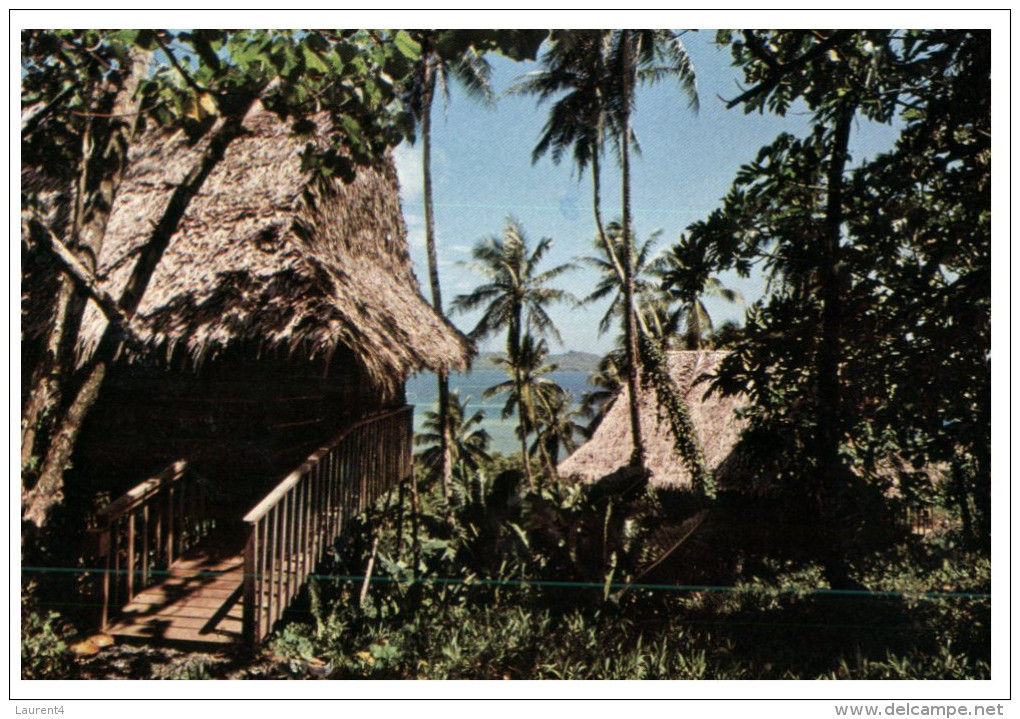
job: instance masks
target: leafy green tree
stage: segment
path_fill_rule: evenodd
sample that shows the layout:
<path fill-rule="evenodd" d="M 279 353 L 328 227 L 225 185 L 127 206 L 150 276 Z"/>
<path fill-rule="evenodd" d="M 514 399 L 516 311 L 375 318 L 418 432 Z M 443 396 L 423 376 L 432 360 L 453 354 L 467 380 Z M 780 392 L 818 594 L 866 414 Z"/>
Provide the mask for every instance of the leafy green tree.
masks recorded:
<path fill-rule="evenodd" d="M 468 336 L 475 340 L 480 340 L 502 331 L 506 333 L 506 361 L 511 368 L 517 396 L 521 396 L 523 378 L 520 367 L 525 335 L 550 335 L 560 342 L 560 335 L 546 309 L 549 305 L 571 299 L 569 292 L 548 285 L 573 267 L 565 263 L 540 273 L 539 267 L 553 240 L 544 237 L 531 251 L 525 233 L 516 221 L 508 220 L 502 236 L 493 236 L 476 244 L 472 251 L 473 261 L 470 266 L 488 280 L 469 294 L 456 296 L 452 306 L 453 310 L 460 313 L 481 309 L 483 313 Z M 533 483 L 529 467 L 524 464 L 529 483 Z M 524 428 L 530 433 L 531 424 Z"/>
<path fill-rule="evenodd" d="M 554 478 L 559 475 L 556 469 L 562 449 L 568 455 L 578 447 L 577 438 L 585 436 L 586 428 L 576 421 L 582 414 L 582 409 L 570 409 L 570 398 L 567 392 L 560 387 L 558 391 L 551 392 L 549 403 L 540 406 L 537 418 L 538 429 L 536 438 L 530 450 L 531 454 L 542 454 L 543 448 L 551 463 L 551 473 Z"/>
<path fill-rule="evenodd" d="M 43 527 L 51 509 L 63 499 L 64 475 L 85 418 L 98 397 L 108 366 L 130 336 L 129 323 L 190 202 L 242 130 L 246 114 L 256 101 L 295 123 L 295 130 L 310 131 L 313 114 L 329 111 L 336 145 L 323 151 L 309 150 L 302 159 L 308 171 L 351 180 L 358 164 L 370 163 L 401 138 L 407 120 L 394 88 L 401 66 L 416 58 L 404 33 L 381 31 L 130 31 L 25 30 L 22 35 L 22 168 L 47 180 L 24 187 L 22 197 L 23 278 L 27 292 L 48 303 L 49 327 L 27 354 L 33 365 L 26 373 L 28 389 L 22 401 L 22 519 L 29 527 Z M 94 275 L 110 211 L 128 164 L 130 143 L 142 125 L 177 125 L 195 139 L 207 135 L 206 148 L 174 190 L 162 216 L 150 218 L 152 229 L 120 297 L 103 296 Z M 111 322 L 93 354 L 80 368 L 73 361 L 86 296 L 98 304 Z M 46 214 L 40 189 L 61 188 L 74 212 L 68 235 Z M 46 276 L 46 261 L 59 263 L 61 276 Z"/>
<path fill-rule="evenodd" d="M 594 389 L 588 392 L 583 393 L 581 399 L 581 413 L 590 420 L 583 433 L 589 440 L 601 422 L 612 401 L 619 394 L 624 382 L 625 369 L 623 367 L 625 360 L 623 349 L 621 348 L 610 351 L 600 359 L 597 369 L 590 375 L 587 381 Z"/>
<path fill-rule="evenodd" d="M 703 349 L 705 332 L 711 333 L 714 328 L 703 297 L 708 296 L 716 297 L 732 303 L 743 304 L 743 297 L 739 292 L 725 287 L 719 279 L 711 273 L 712 259 L 711 249 L 685 235 L 666 254 L 656 260 L 649 272 L 659 280 L 659 289 L 663 292 L 667 305 L 677 305 L 667 320 L 668 331 L 671 335 L 683 324 L 683 344 L 688 349 Z"/>
<path fill-rule="evenodd" d="M 991 216 L 990 37 L 986 31 L 929 31 L 904 32 L 900 53 L 902 85 L 913 89 L 900 105 L 905 126 L 894 149 L 862 167 L 852 175 L 847 232 L 854 237 L 853 254 L 848 260 L 855 327 L 863 328 L 847 344 L 848 387 L 854 408 L 852 434 L 890 441 L 918 467 L 938 465 L 952 468 L 947 495 L 958 504 L 969 534 L 987 549 L 991 534 Z"/>
<path fill-rule="evenodd" d="M 622 275 L 617 256 L 610 247 L 601 214 L 601 157 L 604 151 L 607 118 L 606 91 L 610 81 L 606 64 L 609 30 L 562 30 L 552 32 L 548 48 L 541 57 L 541 68 L 520 80 L 510 89 L 511 93 L 537 95 L 539 106 L 561 94 L 551 106 L 549 117 L 531 157 L 535 163 L 548 153 L 557 165 L 567 152 L 571 152 L 579 179 L 590 164 L 592 169 L 593 211 L 599 238 L 610 261 Z"/>
<path fill-rule="evenodd" d="M 768 227 L 752 224 L 756 237 L 750 243 L 761 247 L 774 242 L 778 250 L 765 263 L 785 285 L 786 312 L 810 303 L 817 325 L 809 336 L 803 323 L 798 337 L 818 337 L 813 347 L 799 347 L 814 361 L 809 373 L 816 389 L 808 394 L 812 438 L 803 444 L 808 450 L 802 459 L 811 469 L 814 494 L 822 521 L 837 521 L 843 488 L 852 480 L 838 449 L 846 431 L 840 375 L 845 309 L 845 269 L 846 173 L 850 133 L 856 117 L 880 123 L 892 120 L 899 79 L 895 76 L 891 35 L 886 31 L 743 31 L 738 38 L 734 33 L 720 33 L 719 40 L 729 44 L 750 88 L 728 104 L 744 106 L 746 112 L 768 110 L 782 115 L 797 101 L 803 102 L 812 114 L 813 133 L 804 140 L 783 136 L 759 154 L 757 161 L 742 171 L 737 181 L 742 190 L 732 198 L 745 206 L 743 220 L 764 217 Z"/>
<path fill-rule="evenodd" d="M 989 55 L 987 33 L 962 31 L 802 31 L 758 33 L 724 34 L 752 86 L 732 103 L 783 113 L 798 99 L 813 113 L 813 131 L 805 138 L 781 136 L 741 170 L 723 208 L 690 230 L 716 245 L 721 264 L 760 262 L 771 278 L 773 293 L 749 311 L 745 337 L 722 367 L 721 387 L 749 392 L 753 400 L 752 421 L 746 437 L 772 475 L 797 487 L 822 520 L 844 527 L 853 508 L 855 475 L 882 481 L 881 461 L 893 454 L 909 457 L 915 468 L 939 462 L 957 466 L 965 494 L 975 506 L 988 503 L 986 464 L 990 442 L 990 366 Z M 854 118 L 885 123 L 897 113 L 903 126 L 896 148 L 848 172 L 848 135 Z M 901 490 L 909 474 L 900 472 Z"/>

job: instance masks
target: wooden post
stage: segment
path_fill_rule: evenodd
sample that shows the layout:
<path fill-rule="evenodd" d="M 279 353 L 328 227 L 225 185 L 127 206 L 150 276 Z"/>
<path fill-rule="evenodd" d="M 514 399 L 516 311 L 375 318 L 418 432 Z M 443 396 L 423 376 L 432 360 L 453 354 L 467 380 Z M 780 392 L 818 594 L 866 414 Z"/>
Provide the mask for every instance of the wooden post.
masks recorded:
<path fill-rule="evenodd" d="M 105 631 L 108 625 L 109 617 L 110 581 L 112 544 L 110 527 L 108 525 L 106 529 L 100 537 L 101 546 L 105 542 L 105 560 L 102 575 L 102 602 L 100 622 L 100 630 Z"/>
<path fill-rule="evenodd" d="M 268 619 L 270 586 L 267 580 L 267 557 L 269 549 L 269 520 L 266 516 L 256 520 L 262 527 L 260 534 L 261 543 L 258 549 L 258 576 L 259 580 L 258 591 L 258 605 L 259 609 L 257 620 L 259 638 L 268 630 Z"/>
<path fill-rule="evenodd" d="M 130 602 L 135 595 L 134 589 L 135 571 L 135 545 L 136 523 L 135 521 L 136 511 L 131 511 L 128 516 L 127 558 L 126 562 L 127 578 L 127 601 Z"/>
<path fill-rule="evenodd" d="M 283 537 L 283 559 L 282 568 L 284 572 L 284 599 L 281 609 L 285 608 L 290 599 L 292 587 L 292 575 L 293 545 L 292 541 L 293 529 L 293 491 L 291 490 L 283 497 L 283 515 L 285 526 Z"/>
<path fill-rule="evenodd" d="M 149 580 L 149 538 L 150 534 L 149 507 L 147 502 L 142 509 L 143 530 L 142 533 L 142 552 L 141 583 L 142 587 L 148 586 Z"/>
<path fill-rule="evenodd" d="M 182 483 L 178 483 L 176 515 L 177 527 L 176 526 L 177 544 L 177 548 L 176 552 L 178 557 L 184 554 L 187 549 L 186 534 L 187 521 L 185 500 L 188 493 L 186 484 Z"/>
<path fill-rule="evenodd" d="M 279 555 L 277 563 L 277 570 L 279 577 L 277 600 L 277 607 L 274 621 L 281 616 L 286 603 L 285 588 L 286 586 L 285 575 L 287 524 L 287 518 L 285 510 L 285 497 L 279 506 L 278 511 L 280 518 L 280 527 L 278 540 L 279 546 Z"/>
<path fill-rule="evenodd" d="M 250 647 L 254 647 L 260 638 L 257 619 L 258 611 L 256 596 L 256 561 L 259 537 L 258 532 L 259 521 L 250 525 L 249 533 L 244 552 L 243 571 L 243 592 L 242 623 L 243 641 Z"/>
<path fill-rule="evenodd" d="M 167 569 L 173 564 L 175 557 L 175 518 L 174 514 L 175 494 L 175 488 L 172 486 L 167 489 L 166 495 L 166 557 Z"/>
<path fill-rule="evenodd" d="M 162 504 L 164 495 L 161 491 L 153 502 L 159 501 L 154 508 L 156 519 L 153 543 L 155 555 L 154 562 L 157 568 L 162 569 L 167 568 L 166 559 L 165 548 L 163 544 L 164 534 L 165 508 Z"/>
<path fill-rule="evenodd" d="M 299 560 L 298 567 L 302 580 L 309 574 L 308 554 L 309 550 L 308 534 L 307 511 L 308 503 L 307 499 L 311 478 L 319 465 L 315 465 L 309 473 L 302 478 L 302 482 L 297 487 L 299 501 L 298 506 L 299 531 L 297 536 L 298 554 Z"/>
<path fill-rule="evenodd" d="M 313 476 L 312 497 L 310 505 L 312 521 L 312 532 L 313 536 L 312 541 L 313 553 L 316 563 L 322 559 L 323 541 L 321 536 L 322 530 L 322 522 L 321 509 L 324 466 L 319 464 Z"/>
<path fill-rule="evenodd" d="M 275 619 L 274 614 L 277 602 L 274 595 L 278 596 L 277 577 L 277 560 L 279 529 L 280 525 L 278 508 L 274 507 L 270 512 L 268 524 L 272 527 L 266 538 L 270 540 L 270 545 L 268 553 L 268 567 L 267 578 L 269 582 L 268 605 L 268 610 L 266 632 L 271 631 Z"/>
<path fill-rule="evenodd" d="M 122 580 L 120 568 L 121 561 L 120 552 L 120 546 L 122 518 L 119 518 L 111 524 L 111 551 L 113 554 L 113 578 L 114 588 L 112 596 L 115 604 L 120 604 Z"/>

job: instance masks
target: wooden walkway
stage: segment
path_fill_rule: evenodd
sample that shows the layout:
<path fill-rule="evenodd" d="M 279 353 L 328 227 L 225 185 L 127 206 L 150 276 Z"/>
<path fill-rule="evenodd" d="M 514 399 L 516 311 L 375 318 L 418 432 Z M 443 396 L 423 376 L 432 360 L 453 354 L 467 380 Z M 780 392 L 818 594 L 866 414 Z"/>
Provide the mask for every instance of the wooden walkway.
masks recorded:
<path fill-rule="evenodd" d="M 137 594 L 123 609 L 115 621 L 108 626 L 107 633 L 118 638 L 157 642 L 212 644 L 240 644 L 242 640 L 242 601 L 244 535 L 238 532 L 221 531 L 213 532 L 202 544 L 173 563 L 163 579 Z"/>
<path fill-rule="evenodd" d="M 349 426 L 280 481 L 244 518 L 214 518 L 209 514 L 206 494 L 210 483 L 182 460 L 128 491 L 100 513 L 98 525 L 92 530 L 102 599 L 100 625 L 111 636 L 152 643 L 199 644 L 234 644 L 255 647 L 273 628 L 350 519 L 412 477 L 411 447 L 413 407 L 405 406 L 368 415 Z"/>

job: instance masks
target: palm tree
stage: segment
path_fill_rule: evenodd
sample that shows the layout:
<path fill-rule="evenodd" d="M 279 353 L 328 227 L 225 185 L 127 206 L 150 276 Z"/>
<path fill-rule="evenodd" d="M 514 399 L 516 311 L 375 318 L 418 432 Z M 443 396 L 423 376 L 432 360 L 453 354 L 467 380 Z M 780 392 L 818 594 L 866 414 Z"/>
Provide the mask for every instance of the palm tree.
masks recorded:
<path fill-rule="evenodd" d="M 587 380 L 588 384 L 596 388 L 591 391 L 583 393 L 581 399 L 581 414 L 588 418 L 589 422 L 583 433 L 589 440 L 595 433 L 614 397 L 618 396 L 625 380 L 625 354 L 622 349 L 613 349 L 601 358 L 597 367 Z"/>
<path fill-rule="evenodd" d="M 600 160 L 604 147 L 606 112 L 605 103 L 606 89 L 609 84 L 606 66 L 609 30 L 564 30 L 552 32 L 550 45 L 541 58 L 542 69 L 528 74 L 510 89 L 511 93 L 537 95 L 540 105 L 560 93 L 564 93 L 552 106 L 541 136 L 532 153 L 533 164 L 548 153 L 557 165 L 567 151 L 571 149 L 579 180 L 590 163 L 592 168 L 593 211 L 599 237 L 607 248 L 607 254 L 612 261 L 616 259 L 609 249 L 601 217 Z"/>
<path fill-rule="evenodd" d="M 600 238 L 596 238 L 594 244 L 597 255 L 581 257 L 580 261 L 595 269 L 601 277 L 591 292 L 581 300 L 582 305 L 612 298 L 598 326 L 600 336 L 611 329 L 614 319 L 623 316 L 624 299 L 622 278 L 615 266 L 613 258 L 621 255 L 624 248 L 622 228 L 619 222 L 611 222 L 606 231 L 607 242 L 603 244 Z M 656 306 L 659 301 L 656 284 L 646 277 L 648 269 L 656 263 L 649 259 L 661 232 L 655 231 L 638 249 L 635 264 L 635 282 L 638 300 L 638 321 L 644 331 L 654 333 L 658 317 Z"/>
<path fill-rule="evenodd" d="M 542 405 L 537 417 L 537 435 L 530 450 L 533 455 L 536 451 L 542 453 L 550 459 L 549 472 L 554 479 L 557 475 L 556 468 L 558 464 L 561 448 L 569 454 L 577 448 L 576 437 L 585 435 L 586 428 L 575 420 L 583 414 L 581 409 L 569 409 L 570 399 L 566 391 L 557 386 L 558 392 L 554 392 L 549 403 Z"/>
<path fill-rule="evenodd" d="M 502 331 L 506 331 L 506 360 L 512 368 L 517 394 L 521 394 L 522 341 L 527 334 L 548 335 L 561 342 L 560 335 L 545 309 L 551 304 L 571 299 L 571 295 L 563 290 L 549 287 L 548 283 L 574 267 L 570 264 L 563 264 L 540 273 L 538 267 L 551 245 L 551 238 L 543 238 L 531 252 L 524 231 L 516 221 L 509 219 L 501 237 L 494 236 L 480 242 L 472 250 L 473 268 L 488 280 L 469 294 L 456 296 L 452 306 L 453 311 L 462 313 L 483 308 L 483 313 L 469 336 L 478 341 Z M 531 473 L 525 458 L 525 474 L 532 483 Z"/>
<path fill-rule="evenodd" d="M 635 259 L 631 205 L 630 151 L 634 140 L 631 119 L 635 104 L 635 91 L 638 83 L 653 82 L 671 76 L 678 81 L 682 90 L 690 97 L 692 106 L 696 106 L 697 99 L 694 70 L 680 38 L 670 30 L 617 30 L 612 32 L 607 53 L 607 65 L 612 82 L 606 95 L 608 126 L 614 134 L 620 156 L 622 196 L 622 220 L 624 243 L 622 274 L 624 290 L 624 324 L 628 364 L 631 369 L 627 378 L 630 400 L 630 414 L 634 449 L 632 463 L 643 468 L 645 462 L 645 452 L 641 435 L 638 387 L 639 360 L 635 314 Z"/>
<path fill-rule="evenodd" d="M 490 66 L 470 42 L 465 31 L 449 30 L 413 30 L 411 36 L 419 43 L 421 50 L 418 62 L 405 87 L 405 101 L 412 116 L 420 128 L 422 141 L 423 193 L 425 215 L 427 260 L 433 308 L 440 314 L 444 313 L 438 267 L 431 169 L 431 112 L 436 89 L 440 90 L 448 103 L 451 80 L 458 80 L 469 96 L 491 102 Z M 448 425 L 450 409 L 449 379 L 445 371 L 437 374 L 442 453 L 441 478 L 444 496 L 449 500 L 453 460 L 450 446 L 452 429 Z M 441 47 L 453 47 L 445 53 L 440 52 Z"/>
<path fill-rule="evenodd" d="M 674 77 L 696 106 L 697 99 L 693 68 L 679 37 L 669 30 L 564 30 L 552 35 L 552 43 L 542 58 L 543 69 L 526 77 L 513 91 L 538 94 L 540 103 L 562 93 L 562 97 L 554 103 L 542 136 L 533 153 L 534 161 L 549 151 L 556 163 L 570 147 L 580 174 L 590 161 L 593 175 L 593 208 L 599 235 L 609 263 L 619 276 L 623 290 L 624 322 L 627 341 L 628 367 L 638 367 L 635 319 L 635 254 L 633 250 L 630 193 L 630 151 L 634 138 L 630 120 L 634 105 L 634 91 L 638 84 Z M 599 161 L 607 134 L 613 140 L 621 162 L 623 191 L 623 252 L 614 249 L 601 222 Z M 628 379 L 631 401 L 631 423 L 635 462 L 643 464 L 644 451 L 639 420 L 636 371 Z"/>
<path fill-rule="evenodd" d="M 557 369 L 556 365 L 545 364 L 548 350 L 545 340 L 536 340 L 532 334 L 526 333 L 522 339 L 520 348 L 514 360 L 509 356 L 498 359 L 498 363 L 504 365 L 510 379 L 486 389 L 483 396 L 488 398 L 505 393 L 507 398 L 501 414 L 505 419 L 516 411 L 518 418 L 518 437 L 521 443 L 522 460 L 530 484 L 531 480 L 529 462 L 528 439 L 532 433 L 538 432 L 541 437 L 540 419 L 548 415 L 564 391 L 555 381 L 545 376 Z M 538 448 L 547 475 L 551 478 L 555 475 L 555 468 L 546 446 L 540 443 Z"/>
<path fill-rule="evenodd" d="M 454 472 L 464 479 L 478 471 L 483 464 L 491 459 L 488 453 L 490 435 L 482 427 L 485 412 L 479 410 L 468 416 L 467 410 L 471 397 L 460 400 L 459 392 L 455 389 L 450 395 L 448 420 L 445 426 L 449 428 L 451 440 L 448 444 Z M 416 434 L 414 444 L 427 447 L 419 454 L 430 481 L 441 475 L 444 450 L 442 418 L 437 406 L 437 411 L 430 410 L 425 413 L 421 433 Z"/>

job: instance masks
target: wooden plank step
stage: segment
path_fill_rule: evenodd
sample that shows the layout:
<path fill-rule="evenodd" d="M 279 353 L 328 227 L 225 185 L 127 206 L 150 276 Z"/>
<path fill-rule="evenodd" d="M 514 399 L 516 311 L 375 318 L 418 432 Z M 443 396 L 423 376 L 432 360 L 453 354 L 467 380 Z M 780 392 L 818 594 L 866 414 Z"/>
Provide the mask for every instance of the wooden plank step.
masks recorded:
<path fill-rule="evenodd" d="M 163 576 L 188 576 L 211 575 L 243 571 L 243 559 L 233 559 L 231 560 L 212 563 L 207 560 L 195 560 L 187 562 L 176 563 L 163 573 Z"/>
<path fill-rule="evenodd" d="M 227 616 L 240 619 L 242 615 L 241 605 L 235 603 L 228 607 L 222 602 L 215 605 L 184 604 L 178 603 L 166 605 L 133 604 L 124 609 L 124 617 L 131 617 L 137 619 L 143 619 L 151 617 L 210 617 L 220 612 Z"/>
<path fill-rule="evenodd" d="M 116 637 L 187 643 L 239 644 L 241 640 L 240 628 L 236 633 L 222 630 L 202 633 L 193 628 L 180 628 L 173 626 L 162 626 L 130 625 L 111 629 L 110 634 Z"/>
<path fill-rule="evenodd" d="M 186 576 L 185 575 L 168 577 L 160 583 L 153 586 L 196 586 L 231 585 L 237 585 L 241 583 L 243 577 L 243 573 L 241 571 L 222 574 L 196 575 Z"/>
<path fill-rule="evenodd" d="M 131 602 L 126 609 L 142 612 L 149 612 L 162 611 L 175 607 L 188 608 L 192 610 L 208 609 L 213 611 L 224 606 L 226 600 L 218 597 L 198 596 L 191 596 L 182 598 L 169 604 L 165 601 L 142 601 L 140 597 Z M 232 607 L 231 612 L 235 607 L 239 613 L 241 604 L 239 599 Z"/>
<path fill-rule="evenodd" d="M 162 627 L 171 626 L 175 628 L 190 628 L 198 631 L 208 627 L 208 631 L 224 631 L 240 634 L 242 627 L 241 619 L 228 618 L 214 619 L 211 615 L 203 617 L 189 617 L 185 616 L 175 617 L 125 617 L 115 628 L 122 626 L 141 627 Z"/>
<path fill-rule="evenodd" d="M 230 585 L 193 587 L 169 587 L 159 586 L 149 589 L 135 597 L 134 601 L 149 604 L 163 604 L 187 600 L 188 598 L 199 597 L 218 599 L 221 603 L 235 593 L 240 586 L 240 582 Z"/>

